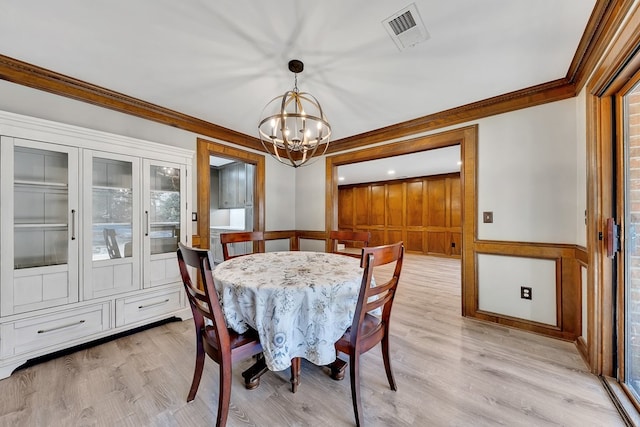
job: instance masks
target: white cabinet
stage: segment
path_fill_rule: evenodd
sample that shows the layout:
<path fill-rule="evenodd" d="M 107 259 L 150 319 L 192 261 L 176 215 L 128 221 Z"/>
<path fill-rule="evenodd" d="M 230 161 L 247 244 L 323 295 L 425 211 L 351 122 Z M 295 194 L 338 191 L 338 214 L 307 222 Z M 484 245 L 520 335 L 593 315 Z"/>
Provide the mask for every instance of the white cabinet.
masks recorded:
<path fill-rule="evenodd" d="M 191 190 L 186 180 L 193 156 L 193 151 L 8 113 L 0 112 L 0 291 L 0 378 L 10 375 L 13 369 L 29 359 L 170 317 L 190 317 L 190 311 L 186 304 L 176 258 L 177 243 L 190 244 L 191 222 L 187 221 Z"/>
<path fill-rule="evenodd" d="M 140 244 L 141 240 L 140 223 L 141 192 L 140 177 L 140 159 L 136 157 L 92 150 L 83 150 L 83 181 L 84 187 L 82 216 L 84 225 L 83 230 L 83 284 L 84 298 L 89 299 L 116 294 L 140 288 Z"/>
<path fill-rule="evenodd" d="M 223 166 L 219 170 L 219 202 L 218 206 L 220 209 L 241 208 L 253 205 L 253 191 L 255 175 L 254 171 L 255 165 L 239 162 Z"/>
<path fill-rule="evenodd" d="M 176 255 L 179 241 L 187 228 L 186 171 L 184 165 L 174 163 L 144 160 L 144 169 L 143 173 L 144 187 L 144 288 L 152 287 L 169 283 L 181 281 Z"/>
<path fill-rule="evenodd" d="M 217 263 L 223 262 L 224 259 L 220 237 L 220 232 L 212 229 L 210 232 L 210 251 L 213 257 L 214 262 Z"/>
<path fill-rule="evenodd" d="M 78 204 L 78 149 L 56 144 L 50 144 L 18 138 L 1 136 L 0 158 L 2 175 L 0 212 L 2 236 L 0 240 L 1 279 L 0 296 L 1 302 L 0 317 L 78 301 L 78 272 L 79 246 L 77 236 L 79 219 Z"/>

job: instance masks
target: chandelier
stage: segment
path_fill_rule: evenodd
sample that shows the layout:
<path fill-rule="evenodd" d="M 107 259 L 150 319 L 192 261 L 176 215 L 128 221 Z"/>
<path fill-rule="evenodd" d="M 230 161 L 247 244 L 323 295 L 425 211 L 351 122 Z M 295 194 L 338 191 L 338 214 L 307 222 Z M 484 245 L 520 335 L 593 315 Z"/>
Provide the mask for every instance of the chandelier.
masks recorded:
<path fill-rule="evenodd" d="M 300 60 L 291 60 L 288 65 L 289 70 L 294 73 L 294 89 L 274 98 L 264 107 L 258 127 L 261 142 L 266 151 L 273 157 L 282 163 L 296 168 L 308 164 L 310 160 L 324 155 L 328 147 L 331 133 L 331 128 L 317 99 L 311 94 L 299 91 L 297 85 L 297 74 L 303 71 L 304 65 Z"/>

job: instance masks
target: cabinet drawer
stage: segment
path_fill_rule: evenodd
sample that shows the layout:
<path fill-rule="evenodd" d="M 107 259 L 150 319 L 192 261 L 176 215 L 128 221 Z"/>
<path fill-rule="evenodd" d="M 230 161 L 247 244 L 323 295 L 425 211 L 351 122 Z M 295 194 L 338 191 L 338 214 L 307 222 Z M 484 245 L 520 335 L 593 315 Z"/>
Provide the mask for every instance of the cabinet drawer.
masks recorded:
<path fill-rule="evenodd" d="M 121 326 L 156 317 L 179 310 L 183 307 L 183 295 L 184 291 L 182 287 L 173 288 L 165 290 L 116 300 L 116 327 Z"/>
<path fill-rule="evenodd" d="M 2 357 L 6 358 L 36 350 L 62 348 L 66 347 L 74 341 L 82 342 L 82 339 L 109 329 L 110 325 L 110 303 L 106 303 L 68 310 L 64 312 L 30 318 L 8 323 L 2 325 Z"/>

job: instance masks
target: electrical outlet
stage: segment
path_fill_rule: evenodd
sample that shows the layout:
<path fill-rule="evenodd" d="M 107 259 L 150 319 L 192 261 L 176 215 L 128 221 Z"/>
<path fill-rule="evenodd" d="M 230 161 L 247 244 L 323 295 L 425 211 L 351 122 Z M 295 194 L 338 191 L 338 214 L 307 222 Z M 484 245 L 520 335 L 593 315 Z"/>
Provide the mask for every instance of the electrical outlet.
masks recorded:
<path fill-rule="evenodd" d="M 530 287 L 521 286 L 521 298 L 523 299 L 532 300 L 532 288 Z"/>

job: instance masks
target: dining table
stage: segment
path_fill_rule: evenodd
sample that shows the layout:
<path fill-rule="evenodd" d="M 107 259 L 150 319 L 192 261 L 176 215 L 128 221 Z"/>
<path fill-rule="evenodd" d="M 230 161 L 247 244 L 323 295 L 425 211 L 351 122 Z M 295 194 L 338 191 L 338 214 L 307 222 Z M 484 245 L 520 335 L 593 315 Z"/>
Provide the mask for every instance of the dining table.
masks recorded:
<path fill-rule="evenodd" d="M 256 253 L 230 259 L 217 265 L 212 273 L 227 325 L 238 333 L 244 333 L 250 328 L 257 330 L 263 349 L 263 356 L 243 374 L 247 388 L 267 370 L 281 371 L 293 365 L 291 381 L 294 393 L 300 381 L 300 357 L 320 366 L 335 364 L 331 368 L 344 371 L 345 362 L 336 357 L 335 343 L 351 325 L 355 311 L 363 273 L 359 259 L 341 254 L 303 251 L 282 251 L 278 252 Z"/>

